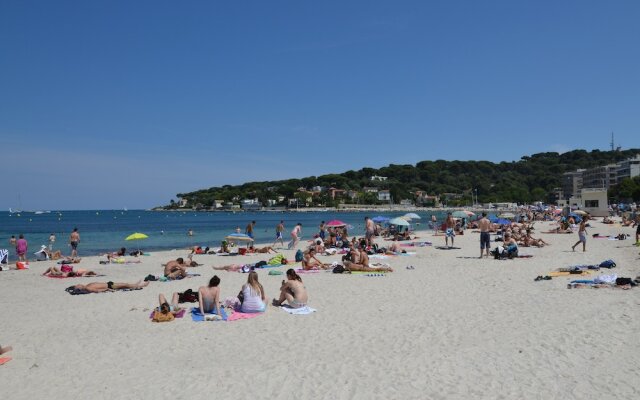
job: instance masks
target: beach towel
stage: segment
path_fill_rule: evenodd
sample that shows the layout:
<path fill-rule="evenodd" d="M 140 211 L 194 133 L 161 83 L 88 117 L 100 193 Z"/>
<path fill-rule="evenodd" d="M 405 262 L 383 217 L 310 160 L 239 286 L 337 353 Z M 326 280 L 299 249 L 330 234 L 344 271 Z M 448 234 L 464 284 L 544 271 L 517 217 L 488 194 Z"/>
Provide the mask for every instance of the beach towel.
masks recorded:
<path fill-rule="evenodd" d="M 585 271 L 581 271 L 578 273 L 573 273 L 566 271 L 555 271 L 548 273 L 549 276 L 556 277 L 562 276 L 577 275 L 587 275 L 591 274 L 591 272 L 587 270 L 583 270 Z"/>
<path fill-rule="evenodd" d="M 11 357 L 3 357 L 1 358 L 0 359 L 0 365 L 2 365 L 8 362 L 9 361 L 13 360 L 12 359 Z"/>
<path fill-rule="evenodd" d="M 237 311 L 233 311 L 233 313 L 227 317 L 227 321 L 230 322 L 243 319 L 251 319 L 259 316 L 264 314 L 264 312 L 252 313 L 245 313 Z"/>
<path fill-rule="evenodd" d="M 405 243 L 400 244 L 400 246 L 405 247 L 420 247 L 431 246 L 432 244 L 432 242 L 426 241 L 425 242 L 421 242 Z"/>
<path fill-rule="evenodd" d="M 184 309 L 182 309 L 175 314 L 174 315 L 175 318 L 183 318 L 186 313 L 186 310 Z M 155 312 L 155 310 L 151 311 L 149 318 L 152 319 Z"/>
<path fill-rule="evenodd" d="M 453 250 L 462 249 L 458 247 L 439 246 L 434 247 L 439 250 Z"/>
<path fill-rule="evenodd" d="M 297 269 L 294 271 L 298 274 L 303 274 L 318 273 L 323 271 L 324 270 L 313 269 L 311 270 Z"/>
<path fill-rule="evenodd" d="M 302 307 L 298 308 L 293 308 L 289 306 L 285 305 L 281 306 L 279 308 L 286 312 L 293 315 L 305 315 L 310 314 L 317 311 L 317 310 L 307 306 Z"/>
<path fill-rule="evenodd" d="M 205 316 L 217 315 L 213 312 L 205 313 L 205 315 L 201 315 L 199 308 L 193 307 L 191 310 L 192 320 L 195 322 L 201 322 L 205 321 Z M 226 311 L 221 306 L 220 311 L 220 317 L 221 315 L 223 321 L 226 321 L 228 317 L 227 316 Z"/>

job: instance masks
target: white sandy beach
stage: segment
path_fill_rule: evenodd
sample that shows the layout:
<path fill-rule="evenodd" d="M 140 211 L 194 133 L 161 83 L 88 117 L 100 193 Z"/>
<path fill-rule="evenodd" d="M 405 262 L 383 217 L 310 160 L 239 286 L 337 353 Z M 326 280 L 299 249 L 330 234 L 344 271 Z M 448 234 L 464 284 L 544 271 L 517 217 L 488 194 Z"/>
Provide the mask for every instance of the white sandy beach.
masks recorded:
<path fill-rule="evenodd" d="M 579 264 L 598 264 L 609 257 L 617 262 L 617 269 L 597 271 L 635 278 L 640 272 L 638 248 L 633 246 L 633 237 L 622 242 L 591 238 L 591 234 L 635 233 L 633 229 L 591 221 L 586 253 L 570 250 L 578 235 L 541 234 L 552 224 L 537 222 L 535 235 L 553 244 L 544 248 L 520 248 L 520 252 L 534 257 L 502 261 L 475 258 L 479 256 L 479 234 L 470 232 L 455 239 L 460 250 L 436 250 L 435 245 L 444 245 L 444 237 L 421 231 L 421 240 L 433 241 L 434 247 L 407 248 L 417 255 L 390 257 L 387 261 L 396 271 L 383 277 L 322 273 L 302 275 L 315 314 L 294 316 L 270 305 L 266 314 L 253 319 L 230 322 L 193 322 L 189 315 L 169 323 L 151 323 L 148 317 L 160 292 L 170 297 L 171 293 L 205 285 L 214 273 L 210 265 L 252 262 L 269 258 L 264 255 L 226 257 L 201 254 L 194 259 L 205 265 L 191 270 L 202 276 L 168 283 L 153 282 L 144 290 L 71 296 L 63 290 L 69 285 L 97 281 L 135 282 L 150 274 L 162 274 L 161 263 L 188 254 L 186 250 L 153 253 L 134 265 L 99 265 L 100 257 L 84 257 L 79 266 L 108 275 L 100 278 L 50 279 L 39 275 L 55 262 L 31 262 L 31 270 L 0 272 L 2 303 L 0 345 L 13 345 L 12 361 L 0 366 L 3 399 L 122 399 L 149 398 L 300 399 L 634 399 L 640 397 L 640 289 L 566 289 L 573 276 L 535 282 L 534 278 L 561 267 Z M 214 271 L 221 279 L 222 298 L 237 294 L 248 275 L 234 272 Z M 269 276 L 264 269 L 258 273 L 269 297 L 277 296 L 282 276 Z M 328 261 L 338 260 L 340 256 L 324 257 Z M 293 260 L 293 251 L 284 251 Z"/>

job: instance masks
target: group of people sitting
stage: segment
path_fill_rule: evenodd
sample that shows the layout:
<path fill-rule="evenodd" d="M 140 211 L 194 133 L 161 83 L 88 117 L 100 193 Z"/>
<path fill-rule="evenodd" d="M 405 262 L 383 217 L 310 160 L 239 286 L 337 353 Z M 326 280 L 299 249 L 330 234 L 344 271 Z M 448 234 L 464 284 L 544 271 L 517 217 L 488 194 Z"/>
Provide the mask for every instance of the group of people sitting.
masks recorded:
<path fill-rule="evenodd" d="M 368 249 L 367 243 L 364 238 L 357 243 L 355 236 L 353 241 L 348 242 L 349 249 L 346 255 L 342 257 L 343 266 L 346 271 L 381 272 L 391 272 L 394 270 L 389 267 L 374 267 L 370 265 L 368 251 L 374 252 L 371 248 Z M 338 265 L 332 264 L 324 263 L 317 258 L 317 244 L 313 244 L 307 250 L 303 252 L 303 258 L 301 263 L 303 270 L 332 269 Z M 391 245 L 395 250 L 402 251 L 397 244 Z"/>

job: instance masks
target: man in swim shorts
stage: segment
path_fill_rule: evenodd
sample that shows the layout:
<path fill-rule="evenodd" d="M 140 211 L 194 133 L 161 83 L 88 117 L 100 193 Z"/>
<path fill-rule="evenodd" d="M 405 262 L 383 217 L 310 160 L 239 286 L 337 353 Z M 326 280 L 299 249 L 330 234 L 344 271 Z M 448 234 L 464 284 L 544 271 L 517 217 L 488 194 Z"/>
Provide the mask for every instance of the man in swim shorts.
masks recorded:
<path fill-rule="evenodd" d="M 451 239 L 451 246 L 455 245 L 454 244 L 455 232 L 454 230 L 455 226 L 455 222 L 452 216 L 452 213 L 449 212 L 445 223 L 446 228 L 445 235 L 445 243 L 448 247 L 449 246 L 448 242 L 450 237 Z"/>
<path fill-rule="evenodd" d="M 77 227 L 73 229 L 73 231 L 70 236 L 70 245 L 72 250 L 71 253 L 71 257 L 73 258 L 77 257 L 78 253 L 77 252 L 77 247 L 79 243 L 80 239 L 80 235 L 79 234 L 78 229 Z"/>
<path fill-rule="evenodd" d="M 482 212 L 482 218 L 478 222 L 478 226 L 480 230 L 480 250 L 481 250 L 479 258 L 482 258 L 483 252 L 486 248 L 486 257 L 489 258 L 490 246 L 490 235 L 489 231 L 490 227 L 490 222 L 487 218 L 486 212 Z"/>
<path fill-rule="evenodd" d="M 284 247 L 283 232 L 285 228 L 284 226 L 284 222 L 281 220 L 279 224 L 276 227 L 276 238 L 272 246 L 273 247 L 275 247 L 276 243 L 280 242 L 281 243 L 281 247 Z"/>

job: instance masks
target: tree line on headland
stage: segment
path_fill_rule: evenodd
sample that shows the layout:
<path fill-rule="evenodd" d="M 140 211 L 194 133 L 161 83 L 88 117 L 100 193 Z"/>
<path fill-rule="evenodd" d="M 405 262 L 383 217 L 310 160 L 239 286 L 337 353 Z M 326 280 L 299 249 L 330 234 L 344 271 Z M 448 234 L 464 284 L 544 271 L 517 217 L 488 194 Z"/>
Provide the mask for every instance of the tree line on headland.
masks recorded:
<path fill-rule="evenodd" d="M 393 164 L 380 168 L 365 168 L 333 174 L 275 181 L 250 182 L 239 185 L 227 185 L 178 194 L 178 198 L 185 199 L 190 208 L 212 208 L 218 200 L 230 204 L 245 199 L 258 199 L 259 204 L 265 206 L 289 205 L 291 199 L 296 199 L 296 205 L 334 207 L 341 203 L 360 204 L 378 204 L 399 203 L 406 199 L 417 205 L 432 206 L 436 198 L 450 206 L 478 203 L 510 202 L 527 203 L 538 201 L 553 202 L 554 190 L 561 185 L 562 174 L 582 168 L 590 168 L 614 163 L 637 156 L 640 149 L 601 151 L 574 150 L 561 154 L 554 152 L 546 152 L 523 157 L 518 161 L 496 163 L 487 161 L 422 161 L 414 165 L 399 165 Z M 610 189 L 609 196 L 612 201 L 640 201 L 640 178 L 626 179 Z M 172 200 L 165 208 L 178 208 L 179 204 Z M 377 195 L 380 191 L 388 193 L 388 198 Z"/>

